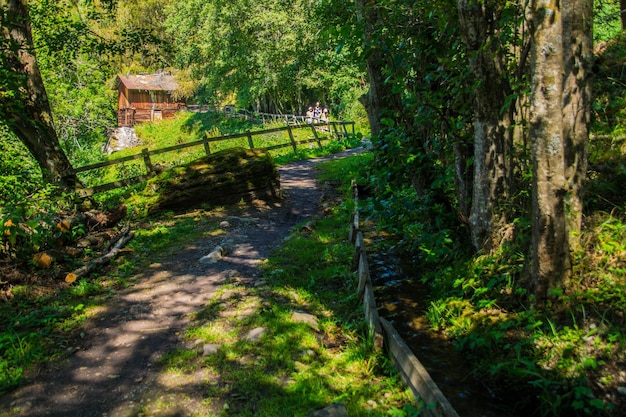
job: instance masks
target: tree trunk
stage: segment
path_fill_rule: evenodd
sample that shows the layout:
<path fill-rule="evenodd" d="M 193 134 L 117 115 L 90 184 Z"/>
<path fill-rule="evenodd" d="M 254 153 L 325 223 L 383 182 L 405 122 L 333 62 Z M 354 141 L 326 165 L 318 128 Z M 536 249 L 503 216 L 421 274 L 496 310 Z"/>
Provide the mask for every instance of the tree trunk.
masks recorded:
<path fill-rule="evenodd" d="M 478 250 L 483 249 L 490 250 L 495 244 L 496 232 L 493 227 L 506 222 L 504 211 L 498 209 L 500 202 L 507 200 L 511 194 L 512 168 L 511 157 L 513 140 L 511 127 L 514 113 L 514 101 L 505 109 L 506 98 L 511 94 L 509 75 L 505 70 L 502 51 L 497 50 L 493 39 L 497 31 L 497 3 L 474 0 L 458 0 L 457 4 L 463 37 L 471 53 L 471 69 L 478 81 L 478 86 L 475 91 L 474 150 L 474 174 L 470 220 L 470 227 L 473 245 Z"/>
<path fill-rule="evenodd" d="M 372 135 L 376 136 L 381 132 L 382 128 L 381 120 L 384 109 L 395 109 L 394 104 L 396 100 L 390 86 L 385 83 L 385 76 L 383 72 L 385 65 L 384 53 L 383 49 L 384 41 L 377 32 L 379 30 L 384 27 L 381 21 L 376 1 L 370 0 L 357 0 L 356 4 L 359 20 L 362 24 L 364 29 L 363 41 L 365 50 L 368 52 L 366 63 L 368 75 L 369 89 L 366 95 L 359 99 L 366 109 Z"/>
<path fill-rule="evenodd" d="M 531 142 L 533 179 L 532 190 L 532 216 L 531 280 L 537 303 L 543 305 L 549 294 L 550 290 L 561 286 L 567 278 L 570 271 L 570 258 L 566 223 L 565 200 L 567 189 L 565 178 L 565 160 L 564 151 L 562 99 L 564 62 L 563 57 L 563 43 L 554 42 L 563 38 L 563 24 L 560 6 L 551 0 L 537 0 L 533 8 L 533 45 L 531 62 L 532 72 L 530 123 L 530 138 Z"/>
<path fill-rule="evenodd" d="M 626 0 L 620 0 L 620 12 L 621 24 L 622 30 L 626 30 Z"/>
<path fill-rule="evenodd" d="M 582 224 L 583 196 L 583 184 L 586 177 L 591 100 L 591 79 L 593 60 L 592 31 L 593 11 L 593 0 L 572 0 L 563 3 L 563 42 L 564 64 L 563 99 L 563 134 L 565 150 L 566 172 L 566 178 L 568 187 L 566 212 L 568 217 L 569 242 L 571 248 L 578 247 L 578 239 Z"/>
<path fill-rule="evenodd" d="M 44 179 L 67 188 L 74 188 L 78 181 L 72 166 L 60 146 L 53 122 L 50 107 L 35 55 L 28 10 L 24 0 L 2 0 L 3 15 L 1 28 L 4 41 L 9 47 L 2 51 L 6 72 L 1 76 L 0 87 L 3 91 L 0 97 L 0 104 L 3 108 L 0 112 L 0 117 L 26 146 L 41 168 Z"/>

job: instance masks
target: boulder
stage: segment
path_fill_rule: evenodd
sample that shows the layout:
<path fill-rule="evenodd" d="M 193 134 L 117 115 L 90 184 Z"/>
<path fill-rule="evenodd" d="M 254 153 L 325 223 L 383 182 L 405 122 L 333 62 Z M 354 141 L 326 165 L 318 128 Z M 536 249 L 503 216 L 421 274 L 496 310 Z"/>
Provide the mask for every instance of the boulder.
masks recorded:
<path fill-rule="evenodd" d="M 149 180 L 145 189 L 141 194 L 141 199 L 145 200 L 148 213 L 164 210 L 181 210 L 198 207 L 206 204 L 215 205 L 236 204 L 242 200 L 249 201 L 256 199 L 267 201 L 277 201 L 280 195 L 280 185 L 279 174 L 271 156 L 265 151 L 240 148 L 232 148 L 209 155 L 186 164 L 169 169 Z"/>

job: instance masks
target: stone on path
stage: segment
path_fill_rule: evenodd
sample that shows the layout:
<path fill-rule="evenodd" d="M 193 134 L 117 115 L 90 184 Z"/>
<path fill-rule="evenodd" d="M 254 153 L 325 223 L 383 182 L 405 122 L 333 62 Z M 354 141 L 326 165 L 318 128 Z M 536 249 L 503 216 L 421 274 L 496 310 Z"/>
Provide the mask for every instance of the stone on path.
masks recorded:
<path fill-rule="evenodd" d="M 218 352 L 222 345 L 220 344 L 204 344 L 203 348 L 203 352 L 202 356 L 209 356 L 214 354 Z"/>
<path fill-rule="evenodd" d="M 266 329 L 262 327 L 258 327 L 258 328 L 253 329 L 245 336 L 245 340 L 252 342 L 256 342 L 260 341 L 263 336 L 267 333 L 267 329 Z"/>
<path fill-rule="evenodd" d="M 309 327 L 316 331 L 319 331 L 319 325 L 317 317 L 313 315 L 306 313 L 296 311 L 292 313 L 292 319 L 294 322 L 307 324 Z"/>
<path fill-rule="evenodd" d="M 308 417 L 348 417 L 348 413 L 346 407 L 341 403 L 334 403 L 322 409 L 313 411 L 309 413 Z"/>
<path fill-rule="evenodd" d="M 221 246 L 217 246 L 214 250 L 207 255 L 203 256 L 199 261 L 200 263 L 207 264 L 217 263 L 219 261 L 224 258 L 223 257 L 224 250 Z"/>
<path fill-rule="evenodd" d="M 256 218 L 246 217 L 228 216 L 226 220 L 227 224 L 228 223 L 237 222 L 244 224 L 253 225 L 258 226 L 260 222 L 260 219 Z"/>

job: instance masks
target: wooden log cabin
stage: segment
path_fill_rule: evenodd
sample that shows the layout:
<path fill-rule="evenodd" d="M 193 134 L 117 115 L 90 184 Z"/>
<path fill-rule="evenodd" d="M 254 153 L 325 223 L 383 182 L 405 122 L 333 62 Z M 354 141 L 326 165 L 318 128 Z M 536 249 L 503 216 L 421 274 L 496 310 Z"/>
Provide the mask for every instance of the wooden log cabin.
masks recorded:
<path fill-rule="evenodd" d="M 158 120 L 171 117 L 178 111 L 185 107 L 185 102 L 174 100 L 173 93 L 178 87 L 173 75 L 165 73 L 155 74 L 127 75 L 118 74 L 116 84 L 118 92 L 118 127 L 133 126 L 137 123 L 141 122 Z"/>

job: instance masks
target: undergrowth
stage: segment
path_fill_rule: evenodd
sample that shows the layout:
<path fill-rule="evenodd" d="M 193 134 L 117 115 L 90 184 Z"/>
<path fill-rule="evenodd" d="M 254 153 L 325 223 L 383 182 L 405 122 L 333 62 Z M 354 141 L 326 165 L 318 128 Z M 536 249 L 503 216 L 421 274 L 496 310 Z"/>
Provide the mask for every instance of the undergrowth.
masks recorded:
<path fill-rule="evenodd" d="M 401 382 L 393 367 L 382 354 L 373 354 L 371 345 L 366 341 L 362 310 L 355 289 L 355 277 L 350 269 L 353 250 L 347 236 L 352 201 L 349 197 L 344 205 L 327 204 L 327 217 L 318 221 L 313 232 L 297 232 L 279 248 L 265 264 L 265 286 L 244 289 L 234 284 L 224 290 L 244 291 L 246 301 L 236 308 L 253 308 L 257 311 L 249 320 L 236 325 L 213 320 L 208 324 L 199 318 L 215 315 L 223 306 L 224 299 L 219 299 L 197 314 L 197 324 L 187 330 L 187 338 L 209 342 L 220 340 L 224 347 L 218 355 L 198 361 L 198 356 L 182 352 L 172 352 L 161 360 L 168 372 L 187 372 L 197 366 L 219 370 L 228 382 L 225 387 L 207 387 L 207 396 L 226 399 L 231 410 L 224 415 L 305 415 L 310 410 L 338 400 L 346 404 L 351 416 L 417 416 L 411 393 Z M 12 287 L 11 301 L 0 304 L 0 394 L 20 385 L 27 374 L 53 361 L 61 360 L 74 351 L 85 321 L 96 314 L 118 290 L 133 285 L 136 275 L 156 259 L 183 249 L 191 240 L 219 235 L 219 222 L 226 215 L 218 207 L 209 211 L 199 210 L 185 214 L 164 213 L 158 216 L 132 219 L 135 237 L 106 273 L 91 275 L 72 284 L 53 282 L 28 282 Z M 361 156 L 325 165 L 321 180 L 340 188 L 340 192 L 349 195 L 349 180 L 363 162 Z M 244 330 L 236 326 L 266 327 L 277 337 L 265 339 L 258 347 L 242 343 L 235 337 Z M 305 311 L 319 317 L 320 333 L 316 332 L 306 325 L 292 322 L 291 316 L 294 311 Z M 340 150 L 355 143 L 336 141 L 321 152 L 302 152 L 291 157 L 299 159 Z M 7 218 L 3 222 L 3 240 L 13 232 Z M 25 217 L 14 217 L 16 223 L 25 224 Z M 36 213 L 55 212 L 42 206 Z M 252 359 L 249 363 L 233 360 L 240 357 Z M 48 224 L 41 219 L 33 217 L 40 224 Z"/>
<path fill-rule="evenodd" d="M 361 199 L 363 216 L 378 225 L 379 250 L 393 246 L 399 251 L 414 280 L 428 288 L 427 308 L 423 311 L 433 331 L 451 341 L 474 366 L 472 377 L 489 387 L 489 391 L 506 401 L 515 415 L 572 416 L 618 415 L 625 408 L 626 366 L 624 319 L 626 304 L 626 248 L 625 244 L 626 220 L 620 176 L 607 171 L 604 175 L 595 177 L 587 187 L 593 198 L 587 201 L 584 230 L 579 237 L 581 246 L 573 253 L 575 267 L 572 278 L 562 290 L 552 292 L 552 302 L 544 309 L 534 309 L 524 277 L 529 235 L 528 222 L 520 218 L 510 225 L 513 238 L 489 254 L 475 254 L 468 250 L 467 234 L 463 227 L 455 227 L 436 206 L 422 201 L 429 196 L 418 196 L 408 187 Z M 622 161 L 604 153 L 604 165 L 623 168 Z M 369 167 L 364 164 L 357 181 L 368 184 Z"/>
<path fill-rule="evenodd" d="M 392 366 L 382 354 L 373 355 L 371 345 L 364 336 L 367 332 L 363 319 L 363 311 L 356 293 L 356 278 L 350 266 L 354 249 L 347 238 L 350 208 L 349 203 L 341 206 L 331 206 L 328 216 L 317 220 L 312 231 L 305 229 L 293 233 L 266 261 L 262 281 L 256 287 L 243 287 L 235 284 L 225 287 L 223 293 L 196 315 L 196 324 L 186 331 L 186 340 L 220 345 L 218 353 L 199 359 L 195 356 L 187 356 L 185 348 L 173 353 L 163 360 L 163 365 L 172 373 L 188 373 L 202 367 L 212 374 L 219 374 L 222 382 L 208 391 L 209 402 L 216 403 L 225 398 L 223 415 L 251 416 L 305 416 L 310 411 L 334 402 L 344 402 L 350 416 L 416 416 L 417 411 L 412 405 L 412 395 L 400 381 Z M 248 343 L 241 336 L 256 328 L 266 329 L 268 334 L 256 343 Z M 351 168 L 338 169 L 336 165 L 326 170 L 326 180 L 341 181 L 334 174 L 343 173 L 341 178 L 345 180 Z M 318 318 L 319 332 L 312 329 L 316 326 L 294 320 L 294 313 L 312 315 Z M 223 315 L 224 310 L 237 310 L 235 315 Z M 349 184 L 342 182 L 343 189 L 349 189 Z"/>
<path fill-rule="evenodd" d="M 376 225 L 376 240 L 384 254 L 391 247 L 400 254 L 413 281 L 424 287 L 428 295 L 424 312 L 433 332 L 451 341 L 474 368 L 472 377 L 510 405 L 513 412 L 523 415 L 559 416 L 618 416 L 626 409 L 626 332 L 624 328 L 626 310 L 626 234 L 626 195 L 623 190 L 626 173 L 624 126 L 626 103 L 624 89 L 624 40 L 623 36 L 600 45 L 597 51 L 597 81 L 594 86 L 592 135 L 589 144 L 589 166 L 584 192 L 583 228 L 572 251 L 573 274 L 563 287 L 552 292 L 545 308 L 535 309 L 528 272 L 531 231 L 526 209 L 529 203 L 530 176 L 521 172 L 517 188 L 520 194 L 511 197 L 504 208 L 508 222 L 495 233 L 505 242 L 487 253 L 473 253 L 466 217 L 459 214 L 455 180 L 451 164 L 426 165 L 419 158 L 439 157 L 438 136 L 429 137 L 427 151 L 410 155 L 411 148 L 404 149 L 400 130 L 390 130 L 387 136 L 374 141 L 376 151 L 372 163 L 363 165 L 357 180 L 365 192 L 361 203 L 363 216 Z M 402 157 L 408 161 L 393 169 L 388 168 Z"/>
<path fill-rule="evenodd" d="M 254 132 L 285 127 L 284 123 L 261 124 L 248 119 L 228 117 L 218 112 L 197 113 L 179 112 L 174 117 L 153 122 L 137 124 L 134 128 L 141 142 L 139 146 L 118 151 L 110 155 L 102 155 L 102 160 L 113 160 L 141 154 L 142 149 L 156 150 L 199 141 L 205 138 L 242 134 L 248 131 Z M 346 142 L 353 143 L 353 138 L 358 140 L 359 134 L 351 139 L 331 139 L 331 132 L 318 130 L 318 137 L 322 146 L 318 145 L 311 130 L 307 128 L 292 128 L 293 141 L 311 141 L 307 143 L 298 144 L 295 152 L 291 144 L 291 138 L 286 130 L 254 135 L 252 139 L 255 149 L 275 148 L 269 152 L 280 164 L 296 160 L 337 152 L 339 147 L 346 146 Z M 139 158 L 110 166 L 79 173 L 80 178 L 86 188 L 147 174 L 143 159 Z M 205 147 L 201 144 L 196 146 L 150 156 L 150 160 L 153 166 L 164 169 L 184 164 L 207 155 Z M 246 136 L 211 142 L 208 145 L 211 153 L 234 147 L 251 147 Z"/>

